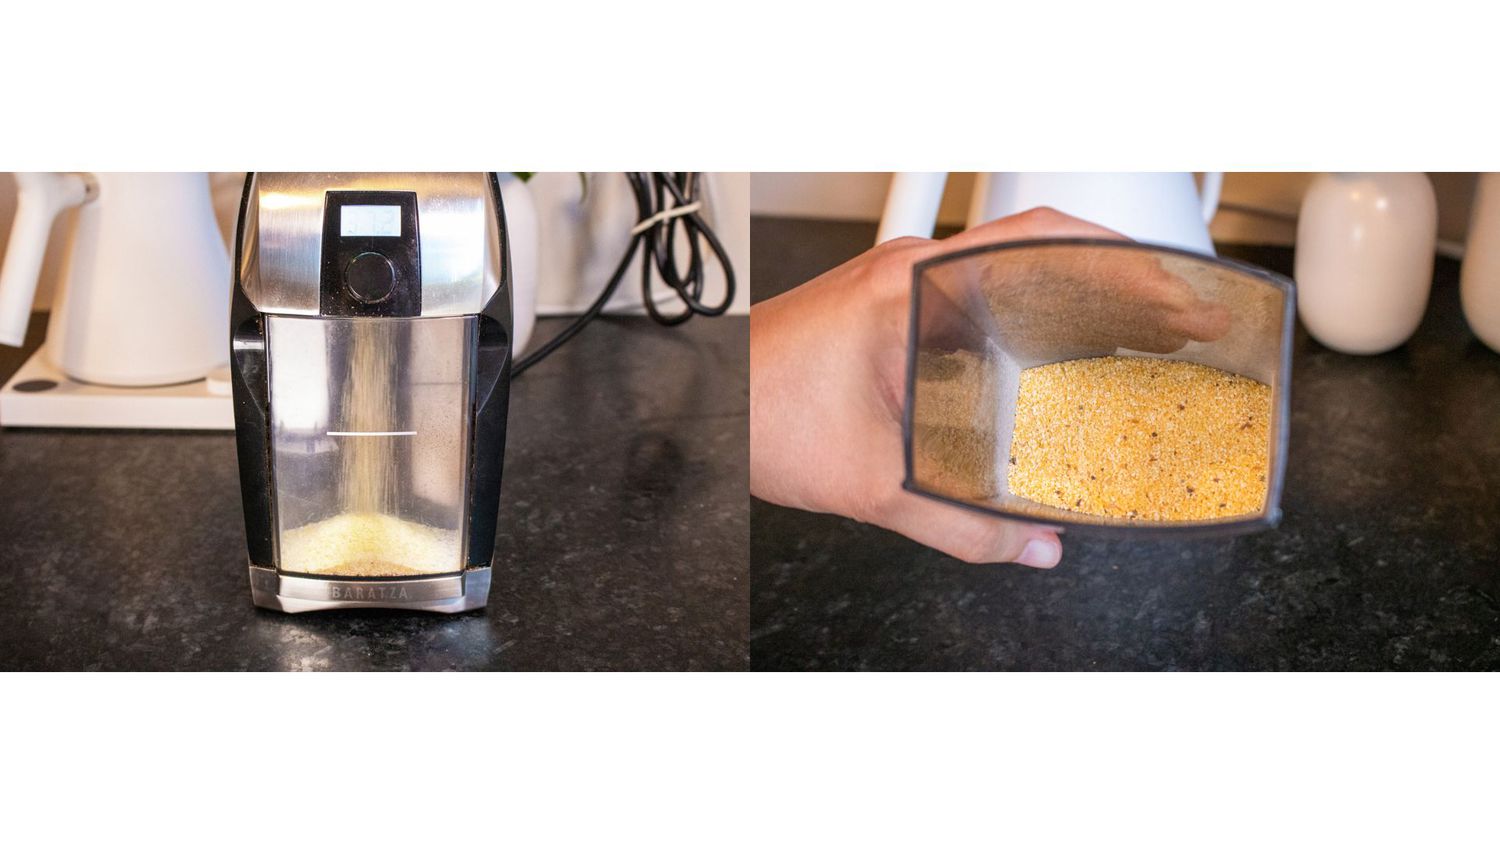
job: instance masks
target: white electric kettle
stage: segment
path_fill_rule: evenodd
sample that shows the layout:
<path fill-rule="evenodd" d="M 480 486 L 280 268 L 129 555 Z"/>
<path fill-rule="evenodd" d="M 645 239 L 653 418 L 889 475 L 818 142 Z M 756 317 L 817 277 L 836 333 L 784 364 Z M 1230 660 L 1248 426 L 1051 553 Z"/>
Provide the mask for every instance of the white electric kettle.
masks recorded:
<path fill-rule="evenodd" d="M 47 328 L 46 353 L 52 365 L 71 378 L 94 384 L 123 387 L 153 386 L 195 381 L 227 363 L 230 277 L 227 251 L 216 221 L 207 173 L 17 173 L 18 207 L 0 275 L 0 344 L 22 345 L 50 232 L 58 215 L 69 207 L 80 206 L 64 279 Z"/>
<path fill-rule="evenodd" d="M 1139 241 L 1176 247 L 1208 255 L 1215 255 L 1208 226 L 1217 210 L 1222 183 L 1222 173 L 1204 173 L 1201 195 L 1191 173 L 1181 172 L 1135 173 L 978 173 L 966 223 L 969 227 L 1043 205 L 1111 229 Z M 897 173 L 892 180 L 877 242 L 907 235 L 931 237 L 947 173 Z"/>

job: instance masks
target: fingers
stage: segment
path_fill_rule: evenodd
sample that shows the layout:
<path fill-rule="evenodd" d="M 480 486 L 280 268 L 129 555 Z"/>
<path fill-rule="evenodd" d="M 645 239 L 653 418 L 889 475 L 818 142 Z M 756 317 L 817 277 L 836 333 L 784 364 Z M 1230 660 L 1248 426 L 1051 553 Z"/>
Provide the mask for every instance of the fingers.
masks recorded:
<path fill-rule="evenodd" d="M 1053 568 L 1061 558 L 1061 544 L 1054 530 L 970 512 L 903 491 L 883 505 L 880 513 L 869 521 L 896 531 L 918 542 L 969 563 L 1014 562 L 1037 568 Z"/>
<path fill-rule="evenodd" d="M 940 240 L 908 236 L 881 243 L 873 252 L 885 255 L 902 255 L 906 261 L 913 262 L 955 250 L 1020 240 L 1060 238 L 1093 238 L 1123 240 L 1130 240 L 1120 233 L 1068 215 L 1048 207 L 1040 207 L 982 224 Z"/>
<path fill-rule="evenodd" d="M 1015 240 L 1057 238 L 1092 238 L 1128 240 L 1125 236 L 1112 230 L 1063 213 L 1048 207 L 1039 207 L 1018 214 L 985 223 L 947 238 L 943 243 L 949 247 L 965 248 Z"/>
<path fill-rule="evenodd" d="M 1215 340 L 1227 334 L 1231 326 L 1232 316 L 1230 310 L 1222 304 L 1198 300 L 1186 311 L 1178 316 L 1176 328 L 1189 339 L 1204 342 Z"/>
<path fill-rule="evenodd" d="M 1118 312 L 1122 315 L 1119 321 L 1120 347 L 1159 353 L 1173 352 L 1183 347 L 1190 340 L 1208 343 L 1227 334 L 1232 324 L 1232 315 L 1229 309 L 1221 304 L 1200 299 L 1187 283 L 1175 278 L 1151 279 L 1148 284 L 1140 285 L 1133 299 L 1116 303 Z"/>

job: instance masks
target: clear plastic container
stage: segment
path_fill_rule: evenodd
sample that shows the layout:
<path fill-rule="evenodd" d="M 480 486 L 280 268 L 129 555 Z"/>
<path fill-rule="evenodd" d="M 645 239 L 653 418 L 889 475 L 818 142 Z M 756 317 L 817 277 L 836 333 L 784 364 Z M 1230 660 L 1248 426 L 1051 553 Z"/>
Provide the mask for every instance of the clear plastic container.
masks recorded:
<path fill-rule="evenodd" d="M 1066 528 L 1070 532 L 1123 537 L 1186 537 L 1231 535 L 1268 528 L 1278 523 L 1288 440 L 1290 372 L 1295 308 L 1293 283 L 1281 276 L 1246 264 L 1130 241 L 1069 239 L 1010 242 L 956 252 L 923 261 L 914 268 L 904 426 L 906 490 L 987 514 Z M 1008 470 L 1021 370 L 1051 363 L 1112 355 L 1141 356 L 1193 362 L 1247 377 L 1269 386 L 1272 395 L 1266 447 L 1266 495 L 1260 511 L 1214 519 L 1150 520 L 1088 514 L 1026 499 L 1009 491 Z M 1193 322 L 1206 309 L 1217 317 L 1210 332 Z"/>
<path fill-rule="evenodd" d="M 267 318 L 273 476 L 277 490 L 275 515 L 278 565 L 282 572 L 323 577 L 415 577 L 460 572 L 464 566 L 463 533 L 468 459 L 472 316 L 415 319 L 271 317 Z"/>

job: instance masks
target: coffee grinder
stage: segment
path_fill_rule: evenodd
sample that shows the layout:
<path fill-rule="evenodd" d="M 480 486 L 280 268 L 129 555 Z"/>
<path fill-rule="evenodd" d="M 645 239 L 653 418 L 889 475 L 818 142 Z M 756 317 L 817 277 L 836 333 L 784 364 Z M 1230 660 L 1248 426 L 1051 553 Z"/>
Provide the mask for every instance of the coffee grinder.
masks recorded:
<path fill-rule="evenodd" d="M 257 173 L 248 176 L 239 215 L 231 312 L 232 385 L 252 595 L 255 605 L 290 612 L 353 607 L 391 607 L 452 613 L 481 608 L 487 601 L 496 532 L 512 352 L 512 296 L 504 214 L 496 176 L 486 173 Z"/>

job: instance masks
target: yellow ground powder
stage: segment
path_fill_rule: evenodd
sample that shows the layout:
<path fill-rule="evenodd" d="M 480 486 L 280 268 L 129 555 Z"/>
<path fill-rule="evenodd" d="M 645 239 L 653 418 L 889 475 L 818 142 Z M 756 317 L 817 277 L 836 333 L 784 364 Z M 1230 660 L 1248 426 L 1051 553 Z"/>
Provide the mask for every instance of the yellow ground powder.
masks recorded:
<path fill-rule="evenodd" d="M 456 570 L 460 556 L 458 532 L 429 527 L 384 514 L 365 512 L 337 516 L 287 531 L 282 535 L 280 552 L 282 569 L 303 573 L 354 576 L 395 576 L 442 573 Z"/>
<path fill-rule="evenodd" d="M 1149 520 L 1201 520 L 1259 512 L 1266 498 L 1271 393 L 1265 384 L 1199 364 L 1149 358 L 1112 356 L 1062 362 L 1031 368 L 1021 373 L 1008 477 L 1011 492 L 1034 501 L 1088 514 Z"/>

